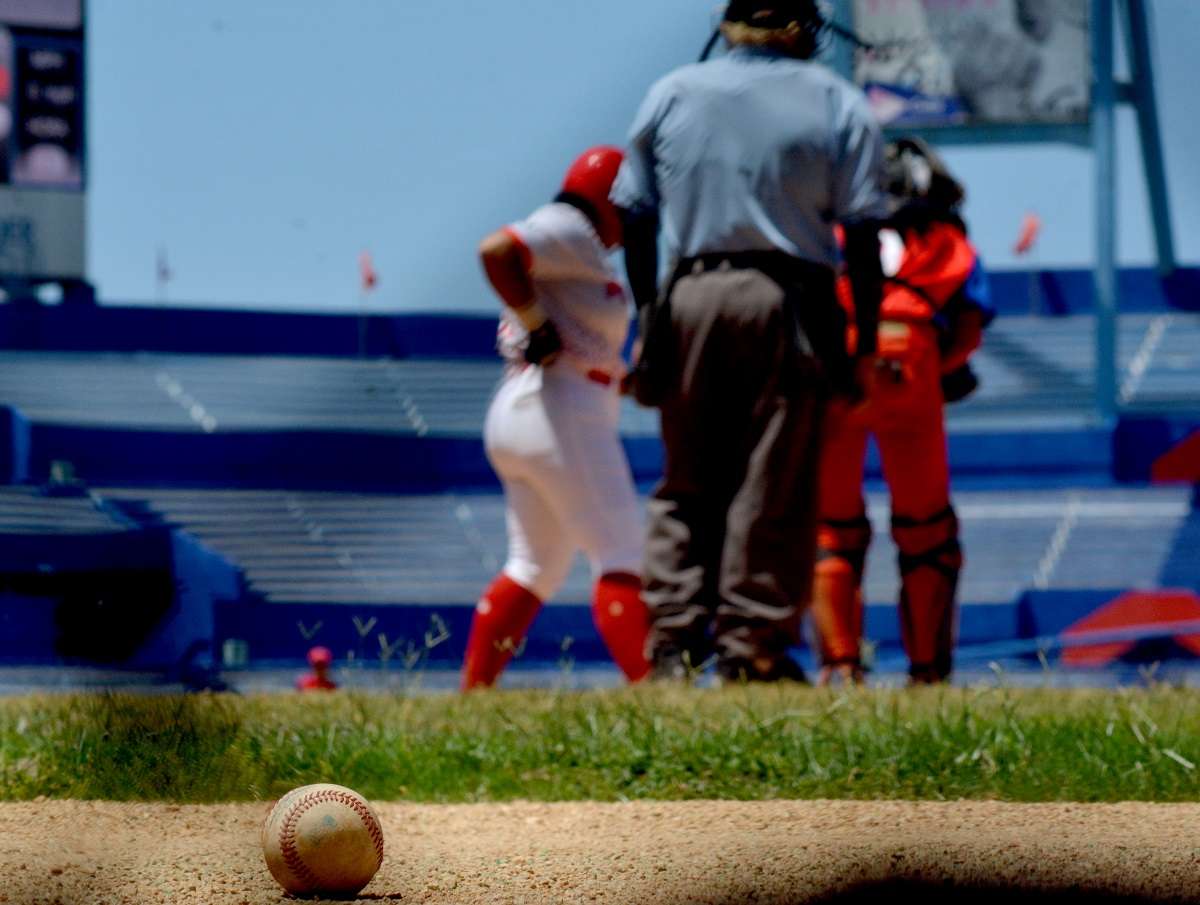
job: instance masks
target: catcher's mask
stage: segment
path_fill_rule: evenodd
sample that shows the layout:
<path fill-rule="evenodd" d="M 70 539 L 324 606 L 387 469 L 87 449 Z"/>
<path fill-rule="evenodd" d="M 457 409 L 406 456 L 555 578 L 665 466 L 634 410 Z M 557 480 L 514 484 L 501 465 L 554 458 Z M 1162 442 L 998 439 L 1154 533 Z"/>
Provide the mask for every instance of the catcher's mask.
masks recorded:
<path fill-rule="evenodd" d="M 940 156 L 922 139 L 915 137 L 904 137 L 888 143 L 885 148 L 883 180 L 885 190 L 901 203 L 920 201 L 931 207 L 948 211 L 955 211 L 965 199 L 965 191 L 961 184 L 951 176 Z"/>

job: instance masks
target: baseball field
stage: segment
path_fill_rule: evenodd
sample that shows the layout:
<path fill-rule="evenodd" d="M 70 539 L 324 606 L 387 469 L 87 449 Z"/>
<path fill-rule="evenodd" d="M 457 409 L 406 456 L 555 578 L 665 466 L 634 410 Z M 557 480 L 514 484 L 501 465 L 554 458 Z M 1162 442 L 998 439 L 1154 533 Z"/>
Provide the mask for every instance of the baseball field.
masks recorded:
<path fill-rule="evenodd" d="M 372 801 L 384 826 L 385 864 L 360 896 L 366 901 L 692 903 L 868 901 L 911 894 L 927 901 L 1007 900 L 1015 890 L 1034 899 L 1200 901 L 1200 695 L 1160 687 L 1114 691 L 1013 690 L 1000 687 L 848 691 L 776 687 L 711 690 L 652 688 L 596 693 L 492 692 L 468 696 L 355 694 L 320 696 L 47 696 L 0 699 L 0 903 L 277 902 L 284 895 L 264 867 L 258 833 L 272 802 L 288 789 L 319 781 L 352 786 Z"/>

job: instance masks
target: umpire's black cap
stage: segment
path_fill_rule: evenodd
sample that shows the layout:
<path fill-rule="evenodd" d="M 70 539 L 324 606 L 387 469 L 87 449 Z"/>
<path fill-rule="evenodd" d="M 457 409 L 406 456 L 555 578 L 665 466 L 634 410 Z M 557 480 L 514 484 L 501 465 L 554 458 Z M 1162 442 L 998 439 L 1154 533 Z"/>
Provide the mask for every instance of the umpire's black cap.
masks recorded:
<path fill-rule="evenodd" d="M 785 27 L 792 23 L 797 23 L 806 28 L 819 28 L 824 22 L 816 0 L 730 0 L 725 10 L 724 19 L 730 22 L 740 22 L 756 27 L 772 29 Z"/>

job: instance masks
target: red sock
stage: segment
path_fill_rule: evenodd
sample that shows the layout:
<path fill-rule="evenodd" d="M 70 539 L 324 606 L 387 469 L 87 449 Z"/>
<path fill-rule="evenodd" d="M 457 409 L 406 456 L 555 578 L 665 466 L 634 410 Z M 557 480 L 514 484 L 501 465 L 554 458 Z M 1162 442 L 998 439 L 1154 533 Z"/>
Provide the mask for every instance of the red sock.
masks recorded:
<path fill-rule="evenodd" d="M 641 597 L 641 579 L 626 573 L 611 573 L 600 577 L 595 586 L 592 610 L 597 629 L 613 658 L 630 682 L 636 682 L 645 677 L 650 667 L 645 655 L 645 645 L 650 623 L 648 611 Z"/>
<path fill-rule="evenodd" d="M 534 594 L 501 573 L 484 593 L 476 608 L 468 641 L 462 675 L 462 690 L 493 685 L 526 635 L 543 602 Z"/>

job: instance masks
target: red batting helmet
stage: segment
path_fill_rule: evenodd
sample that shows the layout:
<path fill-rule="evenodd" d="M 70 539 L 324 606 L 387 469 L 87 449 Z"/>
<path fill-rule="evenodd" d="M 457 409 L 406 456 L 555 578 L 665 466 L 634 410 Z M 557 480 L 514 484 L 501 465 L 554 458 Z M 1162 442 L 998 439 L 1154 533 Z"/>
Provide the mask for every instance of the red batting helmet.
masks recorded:
<path fill-rule="evenodd" d="M 620 242 L 621 230 L 620 219 L 615 207 L 608 198 L 624 156 L 620 149 L 612 146 L 596 146 L 585 151 L 569 168 L 563 182 L 561 192 L 581 199 L 589 204 L 596 213 L 598 231 L 602 241 L 612 247 Z"/>

